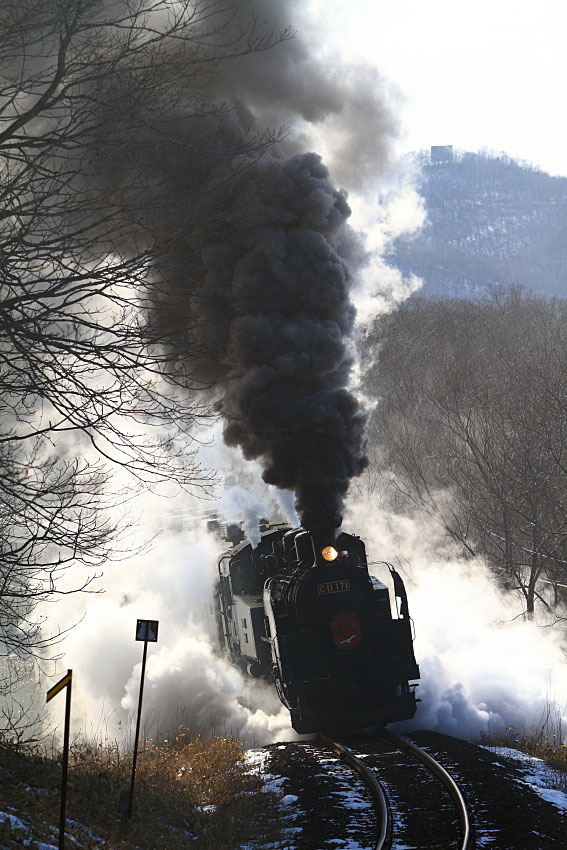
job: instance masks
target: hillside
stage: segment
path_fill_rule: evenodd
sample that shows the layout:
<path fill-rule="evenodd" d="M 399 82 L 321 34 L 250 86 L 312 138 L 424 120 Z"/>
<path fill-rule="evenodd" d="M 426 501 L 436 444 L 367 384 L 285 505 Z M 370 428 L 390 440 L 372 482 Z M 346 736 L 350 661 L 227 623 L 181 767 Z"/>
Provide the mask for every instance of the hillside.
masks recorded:
<path fill-rule="evenodd" d="M 389 262 L 406 274 L 413 273 L 424 279 L 423 294 L 469 297 L 483 294 L 499 285 L 522 285 L 542 296 L 567 295 L 567 178 L 551 176 L 524 163 L 518 163 L 503 155 L 484 155 L 433 148 L 433 154 L 422 152 L 415 155 L 420 166 L 419 190 L 426 203 L 427 224 L 416 238 L 397 240 Z"/>

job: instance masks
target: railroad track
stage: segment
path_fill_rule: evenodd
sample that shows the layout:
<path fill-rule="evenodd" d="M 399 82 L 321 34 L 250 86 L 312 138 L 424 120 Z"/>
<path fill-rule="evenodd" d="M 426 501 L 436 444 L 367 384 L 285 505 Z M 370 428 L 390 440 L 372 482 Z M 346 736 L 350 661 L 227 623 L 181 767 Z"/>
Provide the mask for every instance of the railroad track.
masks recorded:
<path fill-rule="evenodd" d="M 378 738 L 371 741 L 359 741 L 350 746 L 332 740 L 322 735 L 318 735 L 319 742 L 336 753 L 357 772 L 368 788 L 374 801 L 378 826 L 376 840 L 372 850 L 381 850 L 396 844 L 407 847 L 426 848 L 457 848 L 461 850 L 472 850 L 471 828 L 465 801 L 457 785 L 449 774 L 430 754 L 406 739 L 385 729 Z"/>

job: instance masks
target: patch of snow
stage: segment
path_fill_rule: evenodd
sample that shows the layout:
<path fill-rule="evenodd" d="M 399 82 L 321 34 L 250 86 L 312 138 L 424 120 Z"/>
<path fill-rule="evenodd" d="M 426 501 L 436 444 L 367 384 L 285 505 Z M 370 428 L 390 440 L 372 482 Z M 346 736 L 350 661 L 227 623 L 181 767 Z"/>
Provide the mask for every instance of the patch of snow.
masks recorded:
<path fill-rule="evenodd" d="M 30 825 L 26 823 L 19 818 L 15 816 L 5 812 L 0 812 L 0 823 L 4 823 L 8 822 L 12 829 L 23 829 L 29 832 Z"/>
<path fill-rule="evenodd" d="M 273 843 L 265 844 L 262 846 L 261 850 L 281 850 L 281 843 L 278 841 L 277 843 Z M 247 844 L 241 846 L 240 850 L 260 850 L 257 845 Z"/>
<path fill-rule="evenodd" d="M 544 764 L 543 760 L 529 755 L 521 751 L 507 747 L 498 747 L 484 746 L 483 744 L 482 748 L 499 755 L 519 761 L 527 763 L 532 763 L 536 762 Z"/>
<path fill-rule="evenodd" d="M 287 777 L 275 777 L 270 774 L 265 774 L 265 781 L 261 791 L 266 792 L 270 792 L 283 794 L 282 785 L 289 780 Z"/>
<path fill-rule="evenodd" d="M 197 806 L 197 808 L 200 812 L 208 814 L 212 814 L 216 812 L 217 807 L 213 804 L 205 804 L 203 805 Z"/>
<path fill-rule="evenodd" d="M 399 805 L 399 797 L 395 787 L 389 783 L 384 776 L 378 777 L 386 796 L 391 817 L 392 837 L 391 850 L 420 850 L 417 847 L 403 843 L 398 837 L 398 833 L 406 827 L 407 823 L 407 811 Z"/>
<path fill-rule="evenodd" d="M 73 835 L 67 832 L 65 836 L 67 840 L 77 844 L 81 844 L 88 840 L 89 842 L 97 844 L 104 844 L 105 840 L 94 835 L 89 829 L 79 822 L 67 818 L 66 823 L 67 828 L 71 827 L 80 832 L 80 841 Z M 12 829 L 23 830 L 30 836 L 32 833 L 32 824 L 24 821 L 18 817 L 9 813 L 0 811 L 0 823 L 9 823 Z M 22 840 L 22 846 L 27 847 L 33 844 L 34 850 L 58 850 L 57 845 L 52 844 L 39 841 L 32 837 L 27 837 Z M 51 826 L 47 831 L 54 836 L 58 836 L 59 831 L 57 826 Z"/>
<path fill-rule="evenodd" d="M 485 746 L 483 748 L 499 755 L 512 759 L 522 765 L 523 783 L 531 788 L 541 798 L 551 803 L 562 811 L 567 811 L 567 793 L 560 788 L 567 788 L 567 774 L 552 768 L 541 759 L 508 747 L 491 747 Z"/>
<path fill-rule="evenodd" d="M 541 775 L 534 775 L 526 774 L 525 777 L 526 781 L 541 798 L 553 804 L 562 811 L 567 811 L 567 795 L 565 792 L 555 788 L 543 787 L 540 785 L 541 779 Z"/>
<path fill-rule="evenodd" d="M 249 749 L 244 752 L 244 762 L 246 766 L 261 772 L 265 765 L 269 757 L 269 753 L 262 749 Z"/>
<path fill-rule="evenodd" d="M 475 844 L 477 848 L 488 847 L 495 842 L 498 836 L 500 831 L 497 829 L 489 829 L 483 826 L 482 829 L 482 834 L 477 833 L 475 840 Z"/>
<path fill-rule="evenodd" d="M 367 789 L 362 780 L 355 778 L 353 783 L 352 769 L 348 767 L 338 758 L 334 756 L 323 756 L 319 754 L 318 759 L 321 764 L 329 765 L 328 774 L 335 777 L 342 789 L 332 793 L 333 797 L 337 798 L 343 808 L 354 810 L 363 810 L 361 809 L 373 810 L 373 805 L 371 797 Z"/>
<path fill-rule="evenodd" d="M 268 773 L 269 753 L 263 750 L 245 752 L 245 760 L 248 766 L 262 775 L 263 783 L 262 791 L 276 793 L 279 797 L 279 804 L 285 825 L 282 830 L 287 850 L 293 850 L 303 831 L 301 827 L 293 824 L 297 818 L 305 814 L 300 807 L 297 795 L 284 793 L 284 785 L 290 781 L 287 776 L 278 776 Z M 353 786 L 352 770 L 333 754 L 322 758 L 321 753 L 317 751 L 318 760 L 326 767 L 321 776 L 333 776 L 339 787 L 331 793 L 332 805 L 338 808 L 345 808 L 353 810 L 373 809 L 372 801 L 365 785 L 360 781 L 359 788 Z M 345 838 L 327 839 L 327 843 L 341 850 L 366 850 L 366 845 L 362 845 L 353 837 L 349 836 L 347 831 Z M 254 845 L 247 845 L 241 850 L 253 850 Z M 401 846 L 396 850 L 405 850 Z M 269 850 L 269 846 L 261 849 Z M 271 846 L 281 847 L 281 844 Z M 408 847 L 407 850 L 416 850 Z"/>
<path fill-rule="evenodd" d="M 88 841 L 99 844 L 105 844 L 105 839 L 98 837 L 88 828 L 83 824 L 72 819 L 66 818 L 66 828 L 71 827 L 80 832 L 81 842 Z M 80 843 L 74 836 L 67 834 L 65 838 L 69 838 L 77 843 Z M 52 828 L 52 832 L 58 833 L 58 828 Z"/>

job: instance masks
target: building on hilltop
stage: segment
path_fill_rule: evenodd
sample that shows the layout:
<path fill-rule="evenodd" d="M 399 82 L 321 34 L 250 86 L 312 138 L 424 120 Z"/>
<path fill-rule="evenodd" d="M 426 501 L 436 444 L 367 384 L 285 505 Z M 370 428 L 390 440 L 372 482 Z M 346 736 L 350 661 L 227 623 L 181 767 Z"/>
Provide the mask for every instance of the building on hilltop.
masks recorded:
<path fill-rule="evenodd" d="M 433 146 L 432 144 L 430 151 L 430 159 L 431 163 L 444 163 L 453 161 L 453 145 Z"/>

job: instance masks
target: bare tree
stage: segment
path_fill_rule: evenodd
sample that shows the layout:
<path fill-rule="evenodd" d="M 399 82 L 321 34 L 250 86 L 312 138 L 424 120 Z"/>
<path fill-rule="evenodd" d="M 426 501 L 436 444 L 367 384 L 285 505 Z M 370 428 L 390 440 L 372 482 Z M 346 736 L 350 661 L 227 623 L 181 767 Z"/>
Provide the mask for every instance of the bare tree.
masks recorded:
<path fill-rule="evenodd" d="M 268 32 L 259 27 L 247 3 L 213 0 L 0 0 L 0 189 L 1 197 L 0 458 L 3 468 L 0 483 L 0 655 L 41 656 L 47 639 L 34 614 L 37 604 L 57 592 L 62 571 L 81 561 L 97 570 L 115 547 L 117 528 L 103 511 L 120 495 L 109 496 L 109 468 L 118 467 L 129 473 L 132 487 L 173 481 L 196 492 L 206 492 L 214 476 L 197 462 L 198 427 L 211 421 L 215 412 L 200 392 L 206 383 L 186 366 L 187 358 L 173 360 L 168 340 L 171 329 L 147 318 L 167 280 L 178 233 L 184 229 L 190 207 L 268 149 L 278 134 L 244 131 L 231 108 L 218 97 L 215 86 L 226 64 L 247 53 L 265 50 L 290 34 Z M 191 363 L 199 363 L 208 353 L 192 345 Z"/>
<path fill-rule="evenodd" d="M 211 180 L 202 177 L 214 170 L 216 182 L 232 178 L 243 156 L 260 155 L 274 136 L 247 138 L 234 124 L 230 111 L 215 99 L 210 78 L 221 64 L 245 52 L 268 48 L 274 38 L 241 31 L 240 3 L 196 2 L 102 2 L 91 0 L 24 2 L 2 2 L 4 69 L 0 123 L 0 150 L 2 154 L 3 246 L 1 270 L 3 290 L 2 384 L 5 407 L 3 421 L 12 425 L 1 440 L 11 442 L 81 430 L 100 453 L 128 466 L 140 478 L 170 477 L 174 460 L 179 481 L 191 485 L 203 483 L 188 447 L 195 422 L 206 421 L 211 410 L 187 390 L 200 388 L 195 376 L 184 371 L 182 360 L 172 369 L 166 328 L 148 324 L 146 311 L 166 277 L 177 230 L 183 227 L 190 199 L 211 191 Z M 150 439 L 153 425 L 170 428 L 168 438 Z"/>

